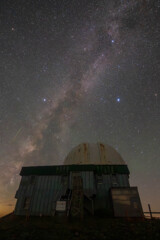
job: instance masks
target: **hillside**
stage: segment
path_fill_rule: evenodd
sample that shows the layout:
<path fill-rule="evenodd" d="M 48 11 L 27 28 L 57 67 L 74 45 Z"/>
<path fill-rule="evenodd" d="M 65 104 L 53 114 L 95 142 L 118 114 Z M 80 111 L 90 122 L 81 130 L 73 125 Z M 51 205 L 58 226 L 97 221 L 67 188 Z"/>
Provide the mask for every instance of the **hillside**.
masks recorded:
<path fill-rule="evenodd" d="M 64 219 L 47 217 L 31 217 L 27 221 L 25 217 L 21 217 L 15 216 L 12 214 L 0 219 L 0 239 L 7 240 L 49 240 L 53 239 L 56 240 L 60 239 L 69 240 L 75 239 L 84 240 L 110 240 L 125 239 L 129 240 L 142 239 L 147 239 L 156 240 L 160 239 L 160 220 L 152 219 L 154 220 L 139 220 L 127 219 L 129 220 L 121 219 L 110 219 L 98 218 L 90 219 L 92 218 L 87 218 L 82 221 L 76 221 Z"/>

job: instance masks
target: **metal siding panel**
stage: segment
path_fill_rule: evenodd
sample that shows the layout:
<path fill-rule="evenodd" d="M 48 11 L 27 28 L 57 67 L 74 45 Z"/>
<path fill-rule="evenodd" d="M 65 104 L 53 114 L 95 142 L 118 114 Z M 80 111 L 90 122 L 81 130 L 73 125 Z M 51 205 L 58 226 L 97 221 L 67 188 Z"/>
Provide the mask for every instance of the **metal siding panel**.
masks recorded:
<path fill-rule="evenodd" d="M 121 174 L 117 174 L 117 178 L 118 182 L 119 186 L 118 184 L 119 187 L 123 187 L 123 179 Z"/>
<path fill-rule="evenodd" d="M 15 214 L 20 215 L 24 213 L 24 209 L 23 208 L 24 204 L 24 200 L 27 195 L 26 193 L 28 188 L 27 183 L 26 185 L 26 181 L 28 181 L 29 177 L 27 176 L 23 176 L 21 182 L 19 190 L 19 199 L 18 197 L 16 207 Z"/>
<path fill-rule="evenodd" d="M 31 210 L 31 214 L 36 214 L 37 203 L 38 193 L 38 186 L 39 176 L 37 176 L 35 182 L 35 190 L 33 194 L 32 201 Z"/>
<path fill-rule="evenodd" d="M 49 194 L 49 176 L 46 176 L 46 187 L 45 200 L 44 207 L 45 215 L 49 214 L 48 213 L 48 208 Z"/>
<path fill-rule="evenodd" d="M 31 200 L 30 213 L 31 215 L 33 211 L 34 213 L 35 203 L 36 202 L 35 199 L 36 191 L 37 187 L 36 189 L 38 176 L 35 176 L 35 180 L 32 194 Z"/>
<path fill-rule="evenodd" d="M 38 198 L 39 200 L 39 191 L 38 186 L 40 179 L 38 175 L 36 181 L 36 186 L 34 194 L 33 202 L 32 209 L 34 210 L 32 210 L 34 214 L 37 214 L 39 202 Z"/>
<path fill-rule="evenodd" d="M 107 179 L 106 175 L 102 175 L 103 181 L 103 183 L 102 184 L 98 184 L 96 179 L 97 193 L 95 201 L 95 210 L 104 209 L 106 208 L 106 188 L 105 190 L 107 183 Z M 96 177 L 97 179 L 97 174 Z"/>
<path fill-rule="evenodd" d="M 56 176 L 56 180 L 55 183 L 57 183 L 53 186 L 55 186 L 55 190 L 53 196 L 53 201 L 52 210 L 56 209 L 55 208 L 56 202 L 60 197 L 62 195 L 63 195 L 66 190 L 67 186 L 68 185 L 64 186 L 65 185 L 61 184 L 61 176 Z"/>
<path fill-rule="evenodd" d="M 70 172 L 69 177 L 69 188 L 72 189 L 72 172 Z"/>
<path fill-rule="evenodd" d="M 52 183 L 53 190 L 52 194 L 51 209 L 51 211 L 55 210 L 56 194 L 57 196 L 56 192 L 57 193 L 58 180 L 58 176 L 53 176 L 55 177 L 51 179 L 53 180 Z"/>
<path fill-rule="evenodd" d="M 40 191 L 42 183 L 42 176 L 39 176 L 38 178 L 37 185 L 37 189 L 36 193 L 37 191 L 36 200 L 35 212 L 38 213 L 40 212 L 41 198 L 41 191 Z"/>
<path fill-rule="evenodd" d="M 36 184 L 36 188 L 34 194 L 34 198 L 33 196 L 34 202 L 32 204 L 32 213 L 36 214 L 37 215 L 41 214 L 39 213 L 43 214 L 43 205 L 45 196 L 43 195 L 45 195 L 44 191 L 45 187 L 45 176 L 38 176 L 37 179 Z"/>
<path fill-rule="evenodd" d="M 44 195 L 43 200 L 44 198 L 43 205 L 43 214 L 47 215 L 47 210 L 48 206 L 47 206 L 49 194 L 47 193 L 49 192 L 48 189 L 48 176 L 45 176 L 45 186 Z"/>
<path fill-rule="evenodd" d="M 53 203 L 52 205 L 53 202 L 54 190 L 53 184 L 54 180 L 55 179 L 51 177 L 53 176 L 49 176 L 48 180 L 49 178 L 49 192 L 48 207 L 48 215 L 52 214 L 51 213 Z"/>
<path fill-rule="evenodd" d="M 40 188 L 41 196 L 40 209 L 40 213 L 43 214 L 44 214 L 44 210 L 45 196 L 46 182 L 46 176 L 42 176 L 41 189 Z"/>
<path fill-rule="evenodd" d="M 129 183 L 128 176 L 127 174 L 117 174 L 117 176 L 118 182 L 120 187 L 129 187 Z"/>
<path fill-rule="evenodd" d="M 94 178 L 94 174 L 93 172 L 85 171 L 81 173 L 82 175 L 83 183 L 83 187 L 84 191 L 86 194 L 91 196 L 92 195 L 96 193 L 96 188 Z"/>
<path fill-rule="evenodd" d="M 44 197 L 43 195 L 42 209 L 42 213 L 45 215 L 47 215 L 48 209 L 48 205 L 47 207 L 48 203 L 49 194 L 48 183 L 48 176 L 45 176 L 44 183 L 44 187 L 43 191 Z"/>
<path fill-rule="evenodd" d="M 49 180 L 49 176 L 46 176 L 46 195 L 45 193 L 46 197 L 44 206 L 45 212 L 45 214 L 48 215 L 48 208 L 49 194 L 49 189 L 50 191 L 49 186 L 49 182 L 50 184 Z"/>
<path fill-rule="evenodd" d="M 128 187 L 130 186 L 129 181 L 128 175 L 127 174 L 123 174 L 124 178 L 125 186 Z"/>
<path fill-rule="evenodd" d="M 59 198 L 59 193 L 60 185 L 59 176 L 55 176 L 55 181 L 53 183 L 53 189 L 54 187 L 53 196 L 53 203 L 52 208 L 54 209 L 55 208 L 55 204 L 57 200 L 58 196 Z"/>
<path fill-rule="evenodd" d="M 122 187 L 126 186 L 125 185 L 123 175 L 119 175 L 121 179 L 122 183 Z"/>
<path fill-rule="evenodd" d="M 42 191 L 41 190 L 43 186 L 43 176 L 41 176 L 38 178 L 37 189 L 37 200 L 36 198 L 37 202 L 36 211 L 38 214 L 41 212 L 41 208 L 42 196 Z"/>
<path fill-rule="evenodd" d="M 49 194 L 49 176 L 46 176 L 46 187 L 44 195 L 45 193 L 45 200 L 43 206 L 43 210 L 44 208 L 43 213 L 43 214 L 47 215 L 48 213 L 48 208 Z"/>
<path fill-rule="evenodd" d="M 110 198 L 109 194 L 111 186 L 112 186 L 112 176 L 108 174 L 107 175 L 103 175 L 103 179 L 104 179 L 103 183 L 104 187 L 104 197 L 105 195 L 104 200 L 106 202 L 105 209 L 109 212 L 111 211 L 111 207 Z"/>
<path fill-rule="evenodd" d="M 23 197 L 22 196 L 24 195 L 20 196 L 17 200 L 15 212 L 15 214 L 19 215 L 21 210 L 22 202 L 21 204 Z"/>
<path fill-rule="evenodd" d="M 125 187 L 127 187 L 126 179 L 124 174 L 121 175 L 121 176 L 124 188 Z"/>
<path fill-rule="evenodd" d="M 40 187 L 42 183 L 42 176 L 40 176 L 38 177 L 37 186 L 36 192 L 35 207 L 35 213 L 39 215 L 41 202 L 41 193 L 40 188 L 42 187 Z"/>
<path fill-rule="evenodd" d="M 18 190 L 17 188 L 16 196 L 17 200 L 21 195 L 22 183 L 22 178 L 25 176 L 21 177 L 21 181 L 20 182 Z"/>
<path fill-rule="evenodd" d="M 52 181 L 52 176 L 49 176 L 48 179 L 48 195 L 47 210 L 47 214 L 50 215 L 51 213 L 53 198 L 53 193 L 54 191 Z"/>
<path fill-rule="evenodd" d="M 25 182 L 28 182 L 29 178 L 30 177 L 26 176 L 23 178 L 22 188 L 22 192 L 21 195 L 22 193 L 20 200 L 20 206 L 19 213 L 22 214 L 23 214 L 24 210 L 23 208 L 24 204 L 24 202 L 26 195 L 27 187 L 27 183 Z"/>
<path fill-rule="evenodd" d="M 17 200 L 15 208 L 15 214 L 19 214 L 21 203 L 21 199 L 23 195 L 22 196 L 23 188 L 22 182 L 24 177 L 24 175 L 21 179 L 20 185 L 17 191 L 18 191 L 17 198 Z"/>
<path fill-rule="evenodd" d="M 30 183 L 28 186 L 21 184 L 20 188 L 20 192 L 21 194 L 18 200 L 17 201 L 15 212 L 17 214 L 24 214 L 23 208 L 24 200 L 26 196 L 30 196 L 31 198 L 31 203 L 30 214 L 33 215 L 38 215 L 41 213 L 45 215 L 50 215 L 53 207 L 55 208 L 55 203 L 60 196 L 62 194 L 66 191 L 67 185 L 63 187 L 63 185 L 62 184 L 62 189 L 60 189 L 61 181 L 61 176 L 57 176 L 51 175 L 53 176 L 36 176 L 35 182 L 33 186 Z M 25 176 L 23 180 L 29 179 L 29 177 Z M 57 195 L 57 191 L 59 191 L 58 193 Z"/>
<path fill-rule="evenodd" d="M 111 175 L 109 175 L 105 174 L 107 175 L 102 175 L 103 177 L 103 184 L 105 191 L 105 192 L 109 191 L 110 188 L 112 183 L 111 180 Z"/>
<path fill-rule="evenodd" d="M 50 215 L 51 214 L 52 204 L 53 198 L 54 188 L 53 181 L 54 183 L 54 178 L 52 176 L 48 176 L 48 194 L 47 209 L 47 215 Z"/>
<path fill-rule="evenodd" d="M 55 189 L 54 185 L 55 181 L 55 176 L 50 176 L 50 196 L 48 210 L 50 216 L 52 210 L 54 210 L 53 207 L 54 197 Z"/>

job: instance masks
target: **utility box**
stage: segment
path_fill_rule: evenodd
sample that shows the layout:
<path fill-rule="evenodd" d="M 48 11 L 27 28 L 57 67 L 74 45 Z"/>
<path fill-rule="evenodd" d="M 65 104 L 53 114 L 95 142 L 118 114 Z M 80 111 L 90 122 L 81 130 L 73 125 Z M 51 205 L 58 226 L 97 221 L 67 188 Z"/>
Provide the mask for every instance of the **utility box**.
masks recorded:
<path fill-rule="evenodd" d="M 56 211 L 62 212 L 66 211 L 66 201 L 57 201 L 56 204 Z"/>
<path fill-rule="evenodd" d="M 111 195 L 113 208 L 114 216 L 117 217 L 143 217 L 143 211 L 137 187 L 118 187 L 114 188 L 116 187 L 112 188 L 111 189 Z"/>

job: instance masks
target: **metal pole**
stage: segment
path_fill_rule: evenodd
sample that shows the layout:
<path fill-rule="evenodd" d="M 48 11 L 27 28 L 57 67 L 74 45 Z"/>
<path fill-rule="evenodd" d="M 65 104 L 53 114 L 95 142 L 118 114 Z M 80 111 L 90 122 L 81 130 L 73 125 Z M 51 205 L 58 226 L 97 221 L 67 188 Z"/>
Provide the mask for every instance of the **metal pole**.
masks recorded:
<path fill-rule="evenodd" d="M 151 219 L 152 219 L 152 215 L 151 208 L 150 204 L 148 204 L 149 211 Z"/>

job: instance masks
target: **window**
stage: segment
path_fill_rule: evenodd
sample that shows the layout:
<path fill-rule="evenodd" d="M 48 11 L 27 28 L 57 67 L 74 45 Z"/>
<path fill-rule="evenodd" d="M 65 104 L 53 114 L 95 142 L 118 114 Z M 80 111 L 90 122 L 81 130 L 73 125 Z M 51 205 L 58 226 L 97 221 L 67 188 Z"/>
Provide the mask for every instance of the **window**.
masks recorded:
<path fill-rule="evenodd" d="M 30 202 L 30 198 L 28 197 L 26 197 L 24 201 L 24 206 L 22 207 L 26 210 L 30 209 L 29 208 Z"/>

